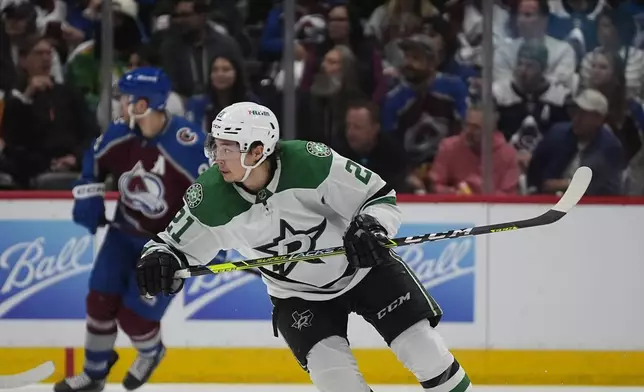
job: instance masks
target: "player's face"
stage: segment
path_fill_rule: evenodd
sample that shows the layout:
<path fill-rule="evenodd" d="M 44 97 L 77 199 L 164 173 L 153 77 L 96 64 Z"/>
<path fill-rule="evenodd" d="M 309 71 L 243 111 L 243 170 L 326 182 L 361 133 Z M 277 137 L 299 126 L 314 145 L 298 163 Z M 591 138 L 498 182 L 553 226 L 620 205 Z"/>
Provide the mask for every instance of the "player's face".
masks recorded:
<path fill-rule="evenodd" d="M 230 182 L 235 182 L 240 180 L 245 175 L 245 169 L 241 164 L 241 151 L 238 143 L 231 141 L 215 139 L 211 146 L 208 146 L 213 160 L 218 167 L 221 174 L 225 181 Z"/>
<path fill-rule="evenodd" d="M 211 83 L 214 88 L 218 90 L 226 90 L 232 87 L 236 79 L 236 72 L 233 66 L 230 61 L 224 58 L 217 58 L 212 64 L 210 77 Z"/>
<path fill-rule="evenodd" d="M 130 117 L 129 115 L 128 108 L 130 100 L 130 97 L 126 95 L 121 95 L 119 101 L 121 113 L 122 118 L 127 122 L 129 122 Z"/>

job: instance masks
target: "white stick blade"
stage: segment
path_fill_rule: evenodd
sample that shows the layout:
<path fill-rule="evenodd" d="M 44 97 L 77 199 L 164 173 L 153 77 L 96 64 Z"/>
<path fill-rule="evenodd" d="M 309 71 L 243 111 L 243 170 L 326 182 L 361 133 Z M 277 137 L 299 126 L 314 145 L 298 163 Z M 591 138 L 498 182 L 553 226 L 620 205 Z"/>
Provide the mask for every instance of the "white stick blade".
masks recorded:
<path fill-rule="evenodd" d="M 566 213 L 572 209 L 580 200 L 584 195 L 592 179 L 592 171 L 589 167 L 583 166 L 578 168 L 574 174 L 570 184 L 562 197 L 552 209 L 555 210 Z"/>
<path fill-rule="evenodd" d="M 4 376 L 0 375 L 0 389 L 11 389 L 18 388 L 40 382 L 52 375 L 55 369 L 54 363 L 52 361 L 48 361 L 34 368 L 19 374 Z"/>

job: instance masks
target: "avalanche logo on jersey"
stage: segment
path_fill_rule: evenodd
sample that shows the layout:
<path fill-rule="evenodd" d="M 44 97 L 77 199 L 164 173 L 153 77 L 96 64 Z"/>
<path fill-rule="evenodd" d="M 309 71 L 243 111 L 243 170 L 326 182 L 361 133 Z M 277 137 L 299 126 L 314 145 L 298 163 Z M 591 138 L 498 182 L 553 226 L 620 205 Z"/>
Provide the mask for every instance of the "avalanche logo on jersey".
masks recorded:
<path fill-rule="evenodd" d="M 255 248 L 257 250 L 275 256 L 291 253 L 316 250 L 316 241 L 322 235 L 326 228 L 327 221 L 325 217 L 320 224 L 307 230 L 295 230 L 286 220 L 280 219 L 280 235 L 274 238 L 272 242 Z M 281 276 L 288 276 L 295 267 L 297 263 L 287 263 L 272 266 L 272 270 Z M 313 259 L 305 262 L 316 264 L 320 264 L 325 263 L 319 259 Z M 272 276 L 276 275 L 264 267 L 261 270 Z"/>
<path fill-rule="evenodd" d="M 87 292 L 87 282 L 93 264 L 94 238 L 82 227 L 68 220 L 0 220 L 0 267 L 0 319 L 38 319 L 81 320 L 85 318 L 85 299 Z"/>
<path fill-rule="evenodd" d="M 185 127 L 178 130 L 176 136 L 177 141 L 181 144 L 187 146 L 193 145 L 197 142 L 198 138 L 197 134 L 189 128 Z"/>
<path fill-rule="evenodd" d="M 158 218 L 164 215 L 168 208 L 167 204 L 164 198 L 165 189 L 162 181 L 160 177 L 165 173 L 165 158 L 160 154 L 153 168 L 150 172 L 146 171 L 140 160 L 130 171 L 123 173 L 119 179 L 118 184 L 122 202 L 129 207 L 142 213 L 147 217 L 153 219 Z"/>

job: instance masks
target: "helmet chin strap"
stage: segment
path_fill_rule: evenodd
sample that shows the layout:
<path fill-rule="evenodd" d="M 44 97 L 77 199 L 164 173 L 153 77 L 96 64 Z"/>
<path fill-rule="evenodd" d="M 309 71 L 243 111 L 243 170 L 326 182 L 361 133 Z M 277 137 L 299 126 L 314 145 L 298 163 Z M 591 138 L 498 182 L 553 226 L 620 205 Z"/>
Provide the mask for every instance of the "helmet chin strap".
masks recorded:
<path fill-rule="evenodd" d="M 258 167 L 266 158 L 266 156 L 262 156 L 258 162 L 251 166 L 247 166 L 245 163 L 245 159 L 247 154 L 246 152 L 242 153 L 241 154 L 241 165 L 246 169 L 243 178 L 238 182 L 243 182 L 247 180 L 252 170 Z"/>
<path fill-rule="evenodd" d="M 130 104 L 128 105 L 129 125 L 130 129 L 133 129 L 136 123 L 136 120 L 141 119 L 149 115 L 152 111 L 149 107 L 141 114 L 135 114 L 134 111 L 134 104 Z"/>

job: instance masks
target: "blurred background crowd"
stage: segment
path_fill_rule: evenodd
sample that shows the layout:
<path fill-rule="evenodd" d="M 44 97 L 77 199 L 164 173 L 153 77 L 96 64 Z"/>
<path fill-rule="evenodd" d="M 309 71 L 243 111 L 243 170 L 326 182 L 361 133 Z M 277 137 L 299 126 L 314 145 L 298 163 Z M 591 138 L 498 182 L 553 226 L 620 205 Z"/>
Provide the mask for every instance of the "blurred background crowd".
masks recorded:
<path fill-rule="evenodd" d="M 589 195 L 644 195 L 644 154 L 642 146 L 644 127 L 644 0 L 296 0 L 295 26 L 286 26 L 281 1 L 257 0 L 0 0 L 0 187 L 4 189 L 63 189 L 79 169 L 81 156 L 88 143 L 120 115 L 119 93 L 101 94 L 105 82 L 113 85 L 125 71 L 144 65 L 162 67 L 174 86 L 166 109 L 174 115 L 184 116 L 209 131 L 211 121 L 223 107 L 239 101 L 254 101 L 269 107 L 280 117 L 284 112 L 295 111 L 294 138 L 325 142 L 340 153 L 373 170 L 402 193 L 431 194 L 482 194 L 484 159 L 492 169 L 488 195 L 555 194 L 565 190 L 577 166 L 591 166 L 595 175 Z M 484 99 L 483 1 L 493 2 L 492 21 L 493 62 L 491 88 L 487 89 L 494 103 Z M 104 4 L 111 6 L 112 81 L 101 74 Z M 284 109 L 285 69 L 284 46 L 293 45 L 293 65 L 295 95 L 294 106 Z M 494 129 L 489 139 L 491 155 L 485 158 L 481 149 L 485 118 L 493 118 Z M 294 42 L 284 42 L 284 28 L 293 28 Z"/>

